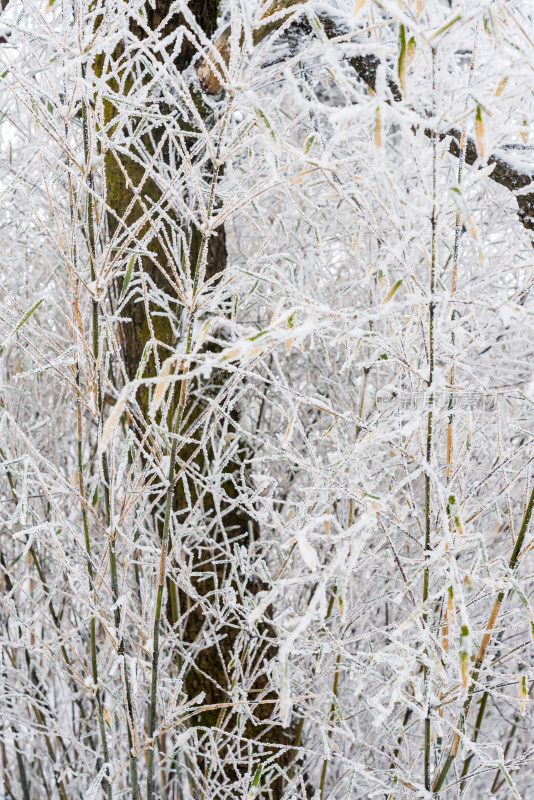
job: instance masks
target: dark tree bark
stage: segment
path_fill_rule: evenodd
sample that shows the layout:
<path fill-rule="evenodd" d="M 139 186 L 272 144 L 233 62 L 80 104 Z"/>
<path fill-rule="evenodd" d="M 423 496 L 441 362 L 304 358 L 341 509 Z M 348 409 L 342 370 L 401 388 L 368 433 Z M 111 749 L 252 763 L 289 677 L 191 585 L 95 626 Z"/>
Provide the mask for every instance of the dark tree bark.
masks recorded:
<path fill-rule="evenodd" d="M 267 689 L 269 679 L 262 666 L 276 657 L 274 630 L 265 624 L 252 639 L 245 632 L 246 622 L 237 611 L 228 613 L 224 626 L 217 625 L 217 642 L 205 645 L 204 633 L 211 637 L 210 625 L 216 617 L 221 587 L 233 584 L 227 568 L 235 547 L 259 536 L 255 522 L 236 503 L 238 480 L 244 450 L 227 465 L 217 501 L 209 492 L 203 494 L 196 477 L 206 471 L 211 454 L 209 443 L 198 449 L 200 429 L 191 435 L 192 441 L 178 452 L 178 465 L 187 464 L 189 498 L 185 496 L 181 477 L 176 484 L 173 505 L 177 521 L 185 520 L 193 504 L 200 500 L 207 524 L 189 552 L 192 585 L 196 599 L 167 579 L 167 624 L 179 629 L 183 652 L 175 654 L 178 666 L 184 653 L 194 654 L 185 676 L 185 689 L 190 699 L 202 692 L 205 705 L 215 707 L 198 714 L 192 722 L 207 731 L 204 737 L 206 756 L 198 765 L 205 779 L 210 776 L 231 797 L 243 796 L 243 774 L 249 767 L 251 750 L 255 761 L 271 764 L 263 770 L 263 797 L 281 798 L 287 783 L 282 771 L 290 762 L 295 729 L 282 727 L 277 717 L 276 695 Z M 151 239 L 147 253 L 138 263 L 146 279 L 175 303 L 176 323 L 181 312 L 169 260 L 177 254 L 171 252 L 170 236 L 164 237 L 172 224 L 187 230 L 190 264 L 195 264 L 201 236 L 199 231 L 178 219 L 170 204 L 161 209 L 162 194 L 155 179 L 145 177 L 146 152 L 151 156 L 161 144 L 160 163 L 164 165 L 169 151 L 162 137 L 166 136 L 164 125 L 143 136 L 141 151 L 119 152 L 112 148 L 105 153 L 106 196 L 108 229 L 116 247 L 127 243 L 130 248 L 148 232 L 150 224 L 160 232 Z M 150 302 L 148 315 L 141 294 L 135 294 L 126 304 L 120 331 L 128 378 L 133 379 L 153 329 L 162 361 L 176 345 L 176 328 L 158 302 Z M 223 374 L 209 383 L 196 381 L 190 388 L 184 419 L 184 433 L 192 429 L 225 378 Z M 171 0 L 157 1 L 154 8 L 146 3 L 146 20 L 160 40 L 186 24 L 180 13 L 165 22 Z M 212 277 L 224 272 L 227 257 L 225 231 L 222 227 L 209 241 L 207 275 Z M 214 33 L 217 19 L 217 1 L 195 0 L 188 6 L 208 37 Z M 242 706 L 228 707 L 235 698 L 233 691 L 238 660 L 246 677 L 247 668 L 256 675 L 244 689 L 252 711 L 252 717 L 244 715 Z M 123 44 L 114 53 L 114 69 L 124 70 L 125 81 L 120 88 L 115 76 L 107 79 L 112 92 L 128 94 L 133 88 Z M 191 37 L 184 36 L 180 52 L 173 57 L 178 70 L 186 69 L 197 52 Z M 218 755 L 232 765 L 215 775 L 208 734 L 215 726 L 219 730 Z M 144 418 L 148 423 L 149 390 L 140 388 L 136 398 Z M 105 126 L 112 126 L 117 112 L 110 99 L 105 100 Z M 142 42 L 148 33 L 133 21 L 129 31 Z M 246 590 L 253 595 L 263 588 L 260 581 L 246 583 Z M 156 375 L 155 358 L 150 356 L 144 375 Z M 149 206 L 159 208 L 150 220 L 142 220 Z M 203 781 L 197 781 L 197 797 L 205 797 Z M 104 62 L 103 55 L 96 60 L 96 70 L 102 74 Z M 192 132 L 191 125 L 182 119 L 183 128 Z M 176 109 L 159 109 L 176 114 Z M 199 97 L 198 108 L 202 112 L 202 102 Z"/>

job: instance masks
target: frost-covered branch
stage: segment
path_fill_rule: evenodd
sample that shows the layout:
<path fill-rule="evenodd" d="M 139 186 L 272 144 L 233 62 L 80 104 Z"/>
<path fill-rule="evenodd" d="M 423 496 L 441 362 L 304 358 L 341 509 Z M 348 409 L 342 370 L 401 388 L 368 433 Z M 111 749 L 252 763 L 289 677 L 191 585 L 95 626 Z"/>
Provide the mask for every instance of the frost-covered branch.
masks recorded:
<path fill-rule="evenodd" d="M 262 15 L 257 25 L 252 31 L 252 41 L 257 48 L 265 39 L 281 30 L 288 39 L 293 50 L 313 34 L 319 34 L 336 43 L 350 43 L 360 38 L 365 42 L 362 53 L 347 56 L 347 60 L 357 75 L 371 90 L 375 91 L 378 71 L 384 69 L 388 97 L 392 103 L 402 103 L 404 99 L 401 87 L 388 62 L 369 50 L 370 45 L 363 38 L 367 30 L 349 25 L 343 18 L 320 7 L 309 9 L 309 5 L 302 0 L 277 0 Z M 468 165 L 494 165 L 489 177 L 512 192 L 517 199 L 520 220 L 527 229 L 534 231 L 534 192 L 525 192 L 534 179 L 534 155 L 531 150 L 520 145 L 502 145 L 484 161 L 480 157 L 474 138 L 466 137 L 464 160 Z M 200 62 L 197 68 L 199 78 L 206 91 L 211 94 L 219 92 L 224 84 L 224 75 L 230 53 L 231 28 L 227 26 L 218 37 L 209 56 Z M 460 151 L 461 131 L 455 127 L 441 123 L 438 129 L 439 137 L 449 140 L 449 152 L 458 158 Z M 413 127 L 423 127 L 427 136 L 431 137 L 433 129 L 427 127 L 428 120 L 425 114 Z M 532 158 L 520 159 L 521 153 Z"/>

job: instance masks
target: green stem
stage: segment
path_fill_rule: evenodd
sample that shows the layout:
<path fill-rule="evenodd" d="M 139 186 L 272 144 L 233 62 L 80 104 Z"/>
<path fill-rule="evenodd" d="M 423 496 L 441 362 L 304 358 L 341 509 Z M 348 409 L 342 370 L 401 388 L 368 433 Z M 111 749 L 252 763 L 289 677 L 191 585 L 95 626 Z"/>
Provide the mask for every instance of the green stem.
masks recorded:
<path fill-rule="evenodd" d="M 83 475 L 83 443 L 82 432 L 81 403 L 78 399 L 77 408 L 77 449 L 79 489 L 88 579 L 93 602 L 96 605 L 96 594 L 94 582 L 90 537 L 88 523 Z M 109 753 L 104 718 L 104 702 L 99 682 L 96 634 L 96 620 L 93 613 L 90 620 L 90 637 L 91 671 L 95 695 L 99 732 L 101 742 L 103 759 L 105 763 L 109 763 Z M 95 280 L 94 261 L 94 238 L 92 197 L 89 192 L 87 207 L 87 222 L 89 231 L 91 274 L 91 280 Z M 93 355 L 98 352 L 98 311 L 93 300 L 92 317 Z M 84 152 L 86 163 L 88 159 L 88 131 L 87 108 L 83 103 L 82 113 Z M 112 800 L 112 783 L 106 776 L 103 782 L 103 787 L 108 800 Z M 76 358 L 76 384 L 80 389 L 80 376 L 78 360 Z M 83 77 L 85 77 L 85 64 L 82 68 Z M 74 218 L 73 209 L 71 204 L 71 217 Z M 72 204 L 72 190 L 69 185 L 71 200 Z"/>
<path fill-rule="evenodd" d="M 164 523 L 162 537 L 158 583 L 153 629 L 153 644 L 151 682 L 148 728 L 149 744 L 147 770 L 147 800 L 152 800 L 154 792 L 154 752 L 155 744 L 154 739 L 156 720 L 158 674 L 159 660 L 159 633 L 166 568 L 166 558 L 168 546 L 170 527 L 170 519 L 174 489 L 175 463 L 178 437 L 181 425 L 185 401 L 185 377 L 183 377 L 179 403 L 176 411 L 174 424 L 172 430 L 172 439 L 168 477 L 168 486 L 166 494 Z M 188 329 L 186 355 L 189 355 L 192 336 L 192 318 Z"/>
<path fill-rule="evenodd" d="M 482 696 L 477 715 L 472 740 L 475 744 L 477 741 L 485 711 L 489 694 L 489 692 L 485 691 Z M 462 779 L 466 776 L 468 772 L 470 763 L 473 757 L 473 753 L 471 753 L 464 762 L 461 774 Z"/>
<path fill-rule="evenodd" d="M 17 729 L 12 721 L 10 727 L 13 734 L 13 745 L 15 750 L 17 765 L 22 793 L 23 800 L 31 800 L 30 796 L 29 787 L 25 765 L 20 749 L 17 738 Z M 5 577 L 6 587 L 10 595 L 13 591 L 13 586 L 2 551 L 0 551 L 0 563 Z M 11 711 L 12 705 L 12 701 L 9 693 L 7 696 L 7 706 Z M 19 629 L 22 638 L 22 633 Z"/>
<path fill-rule="evenodd" d="M 90 539 L 85 498 L 85 490 L 83 478 L 83 450 L 81 412 L 81 404 L 78 400 L 77 417 L 77 428 L 78 440 L 77 445 L 79 490 L 80 498 L 88 579 L 93 602 L 96 606 L 96 593 L 94 585 L 94 579 Z M 104 762 L 109 763 L 109 754 L 104 719 L 104 707 L 101 688 L 99 683 L 96 636 L 96 622 L 95 615 L 91 613 L 90 627 L 91 674 L 94 688 L 100 737 Z M 106 778 L 103 784 L 107 799 L 112 800 L 112 789 L 110 781 Z M 76 362 L 76 378 L 77 386 L 80 386 L 79 364 Z"/>
<path fill-rule="evenodd" d="M 207 242 L 207 236 L 205 231 L 202 235 L 194 270 L 192 296 L 186 342 L 185 357 L 182 363 L 182 382 L 179 399 L 172 428 L 172 438 L 168 476 L 168 484 L 165 502 L 165 511 L 160 556 L 160 561 L 153 629 L 153 643 L 148 732 L 147 785 L 147 800 L 154 800 L 154 753 L 156 744 L 154 740 L 156 725 L 158 675 L 159 661 L 159 632 L 164 590 L 166 579 L 166 561 L 170 531 L 170 523 L 174 493 L 175 465 L 178 439 L 180 432 L 187 392 L 187 381 L 185 375 L 188 365 L 188 359 L 191 353 L 196 300 L 201 274 L 201 266 Z M 215 196 L 215 190 L 219 173 L 218 163 L 216 163 L 211 180 L 209 200 L 207 206 L 207 219 L 211 217 Z M 227 122 L 228 108 L 222 124 L 217 150 L 216 161 L 218 162 L 222 137 Z"/>
<path fill-rule="evenodd" d="M 505 590 L 501 590 L 497 596 L 477 655 L 471 676 L 471 682 L 457 727 L 460 729 L 462 722 L 466 722 L 479 673 L 482 666 L 493 630 L 505 596 Z M 516 569 L 534 507 L 534 489 L 533 487 L 522 522 L 508 566 L 509 571 L 513 573 Z M 455 733 L 448 755 L 433 787 L 434 795 L 441 790 L 451 765 L 456 757 L 460 741 L 460 733 Z"/>
<path fill-rule="evenodd" d="M 339 673 L 339 668 L 341 657 L 341 653 L 338 653 L 336 660 L 336 664 L 332 691 L 333 697 L 330 710 L 330 724 L 331 726 L 328 733 L 328 739 L 331 739 L 332 735 L 332 728 L 334 720 L 335 710 L 335 701 L 337 701 Z M 319 788 L 319 798 L 322 800 L 323 796 L 325 782 L 328 762 L 328 757 L 325 757 L 322 767 Z"/>
<path fill-rule="evenodd" d="M 432 391 L 434 376 L 434 327 L 435 305 L 434 299 L 435 285 L 436 243 L 436 193 L 437 151 L 436 138 L 433 134 L 432 141 L 432 194 L 431 239 L 430 290 L 429 317 L 429 376 L 428 383 L 430 391 L 429 402 L 429 410 L 427 416 L 426 451 L 425 496 L 425 536 L 424 547 L 425 563 L 423 575 L 423 607 L 426 609 L 429 593 L 430 568 L 429 563 L 431 548 L 431 480 L 429 471 L 432 452 L 433 426 L 433 396 Z M 430 792 L 431 784 L 431 726 L 430 703 L 430 666 L 425 662 L 423 670 L 426 712 L 424 723 L 424 775 L 425 789 Z M 433 98 L 435 95 L 435 49 L 432 48 L 432 82 Z M 425 609 L 423 616 L 423 623 L 426 628 L 428 622 L 428 614 Z"/>
<path fill-rule="evenodd" d="M 17 767 L 18 768 L 23 800 L 31 800 L 25 766 L 16 737 L 14 738 L 13 743 L 16 755 Z"/>
<path fill-rule="evenodd" d="M 125 692 L 127 723 L 127 732 L 129 752 L 129 769 L 133 800 L 139 800 L 139 792 L 136 757 L 134 753 L 133 732 L 134 728 L 133 707 L 128 671 L 124 657 L 124 638 L 120 632 L 121 612 L 118 604 L 119 594 L 116 555 L 116 537 L 111 529 L 110 486 L 107 453 L 102 449 L 101 462 L 105 504 L 106 520 L 109 537 L 109 557 L 111 586 L 114 614 L 114 622 L 117 639 L 117 651 L 121 664 L 121 675 Z M 92 299 L 92 344 L 96 378 L 98 426 L 102 426 L 103 412 L 102 383 L 99 362 L 99 317 L 98 300 Z M 86 217 L 91 276 L 92 281 L 96 280 L 95 263 L 95 241 L 93 198 L 92 194 L 93 184 L 92 174 L 89 170 Z M 86 104 L 82 105 L 82 120 L 85 163 L 89 164 L 89 130 Z M 82 65 L 82 74 L 85 78 L 85 65 Z"/>

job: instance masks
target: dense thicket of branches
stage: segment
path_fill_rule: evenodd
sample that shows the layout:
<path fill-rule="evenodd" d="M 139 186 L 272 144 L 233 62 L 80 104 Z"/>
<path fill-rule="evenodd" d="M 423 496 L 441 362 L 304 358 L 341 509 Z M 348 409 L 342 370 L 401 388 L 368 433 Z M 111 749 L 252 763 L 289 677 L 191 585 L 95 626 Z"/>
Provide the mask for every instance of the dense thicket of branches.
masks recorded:
<path fill-rule="evenodd" d="M 281 798 L 530 798 L 534 741 L 531 732 L 534 630 L 531 515 L 534 503 L 532 424 L 534 165 L 531 141 L 534 18 L 529 3 L 416 0 L 225 2 L 9 0 L 0 16 L 0 244 L 0 595 L 1 792 L 13 800 Z"/>

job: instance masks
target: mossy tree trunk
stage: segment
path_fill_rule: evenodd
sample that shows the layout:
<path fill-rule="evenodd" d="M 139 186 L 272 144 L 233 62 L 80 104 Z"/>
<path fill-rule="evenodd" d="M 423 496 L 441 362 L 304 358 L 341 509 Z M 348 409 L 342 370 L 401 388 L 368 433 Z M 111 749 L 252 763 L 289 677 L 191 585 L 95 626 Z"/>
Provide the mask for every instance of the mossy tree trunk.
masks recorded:
<path fill-rule="evenodd" d="M 183 680 L 189 699 L 203 693 L 205 705 L 220 706 L 199 714 L 193 721 L 203 732 L 206 755 L 197 766 L 194 794 L 207 800 L 205 785 L 220 785 L 224 797 L 242 796 L 250 776 L 251 755 L 255 766 L 269 761 L 270 769 L 263 769 L 263 797 L 281 798 L 287 785 L 283 770 L 291 762 L 295 730 L 281 727 L 277 715 L 276 695 L 270 688 L 265 666 L 276 657 L 275 635 L 269 624 L 258 628 L 257 635 L 250 637 L 242 612 L 225 611 L 225 623 L 216 625 L 215 642 L 212 625 L 221 612 L 221 588 L 233 586 L 229 566 L 236 547 L 250 544 L 258 535 L 256 523 L 235 503 L 241 459 L 239 453 L 227 464 L 215 498 L 209 491 L 200 493 L 194 479 L 188 479 L 187 499 L 181 478 L 176 485 L 173 506 L 177 523 L 185 521 L 193 507 L 199 500 L 205 525 L 189 555 L 190 580 L 197 597 L 196 601 L 167 578 L 166 624 L 178 628 L 182 653 L 176 653 L 176 663 L 181 666 L 183 653 L 193 654 Z M 183 225 L 169 205 L 161 209 L 162 193 L 155 180 L 146 176 L 146 155 L 159 150 L 162 165 L 169 156 L 164 125 L 142 138 L 142 151 L 110 149 L 105 153 L 105 183 L 108 231 L 117 247 L 127 244 L 131 248 L 149 232 L 149 225 L 158 231 L 135 267 L 143 272 L 145 285 L 150 284 L 166 296 L 166 310 L 152 298 L 147 305 L 140 294 L 134 294 L 122 312 L 121 335 L 126 370 L 130 379 L 135 377 L 146 343 L 155 339 L 160 362 L 176 347 L 181 309 L 169 259 L 182 256 L 172 251 L 171 227 Z M 206 408 L 206 399 L 220 389 L 220 376 L 210 382 L 198 382 L 190 388 L 182 431 L 186 434 Z M 144 5 L 148 24 L 160 39 L 185 22 L 179 13 L 160 28 L 171 5 L 169 0 Z M 196 449 L 188 476 L 209 473 L 210 446 L 195 447 L 201 433 L 195 432 L 190 443 L 178 453 L 178 464 L 185 464 Z M 207 277 L 224 273 L 227 259 L 225 233 L 223 228 L 209 239 Z M 120 91 L 126 95 L 135 90 L 121 44 L 113 55 L 113 74 L 107 81 L 114 93 L 120 92 L 117 77 L 124 70 Z M 216 28 L 217 6 L 216 0 L 193 0 L 188 7 L 209 37 Z M 173 55 L 175 66 L 184 71 L 196 52 L 185 35 L 180 52 Z M 189 264 L 195 264 L 202 234 L 190 226 L 187 230 Z M 111 130 L 117 112 L 111 100 L 104 99 L 105 123 Z M 148 423 L 149 390 L 140 388 L 136 399 Z M 244 715 L 241 704 L 232 709 L 224 705 L 236 700 L 236 684 L 241 702 L 245 698 L 251 702 L 252 715 Z M 263 587 L 260 581 L 239 580 L 252 595 Z M 145 368 L 145 376 L 156 375 L 156 360 L 153 352 Z M 132 22 L 130 32 L 142 40 L 147 32 Z M 97 59 L 96 68 L 102 75 L 105 61 L 103 55 Z M 144 218 L 149 207 L 159 209 L 149 220 Z M 218 758 L 212 758 L 214 732 Z"/>

